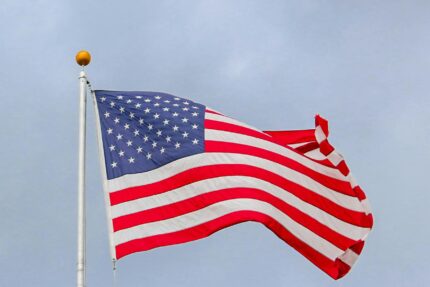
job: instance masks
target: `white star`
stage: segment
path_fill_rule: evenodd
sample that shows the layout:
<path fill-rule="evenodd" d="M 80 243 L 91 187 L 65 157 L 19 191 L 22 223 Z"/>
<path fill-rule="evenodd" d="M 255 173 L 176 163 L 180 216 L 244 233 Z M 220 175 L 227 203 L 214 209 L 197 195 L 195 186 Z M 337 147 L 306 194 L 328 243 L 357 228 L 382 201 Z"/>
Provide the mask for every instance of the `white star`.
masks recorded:
<path fill-rule="evenodd" d="M 153 105 L 156 107 L 160 106 L 160 105 L 158 102 Z"/>
<path fill-rule="evenodd" d="M 131 112 L 130 113 L 129 115 L 132 120 L 135 116 L 135 114 Z"/>
<path fill-rule="evenodd" d="M 119 133 L 116 137 L 117 137 L 117 140 L 121 140 L 123 137 L 123 135 Z"/>
<path fill-rule="evenodd" d="M 169 136 L 167 136 L 166 139 L 167 142 L 170 142 L 171 141 L 171 137 Z"/>
<path fill-rule="evenodd" d="M 181 98 L 175 97 L 174 100 L 179 101 L 180 99 Z"/>
<path fill-rule="evenodd" d="M 136 160 L 132 157 L 131 157 L 128 159 L 129 163 L 134 163 L 135 161 Z"/>
<path fill-rule="evenodd" d="M 157 113 L 155 114 L 154 115 L 154 119 L 158 119 L 160 115 Z"/>
<path fill-rule="evenodd" d="M 132 102 L 131 98 L 130 100 L 129 98 L 126 102 L 127 104 L 128 102 L 128 104 Z"/>
<path fill-rule="evenodd" d="M 167 111 L 165 112 L 169 111 L 169 108 L 168 107 L 164 107 L 163 110 L 163 111 Z"/>
<path fill-rule="evenodd" d="M 135 98 L 140 99 L 143 97 L 141 96 L 135 96 Z"/>
<path fill-rule="evenodd" d="M 176 142 L 175 147 L 176 149 L 180 148 L 180 145 L 182 145 L 178 142 Z"/>
<path fill-rule="evenodd" d="M 153 141 L 152 146 L 154 149 L 157 145 L 157 142 Z"/>
<path fill-rule="evenodd" d="M 151 159 L 152 156 L 151 153 L 148 152 L 146 156 L 146 157 L 148 160 Z"/>
<path fill-rule="evenodd" d="M 132 145 L 132 141 L 130 140 L 128 140 L 126 144 L 128 145 L 126 146 L 131 146 Z"/>
<path fill-rule="evenodd" d="M 141 125 L 145 122 L 144 121 L 141 117 L 139 120 L 139 124 Z"/>
<path fill-rule="evenodd" d="M 192 115 L 193 116 L 195 117 L 199 115 L 198 114 L 197 112 L 193 112 Z"/>
<path fill-rule="evenodd" d="M 160 152 L 162 155 L 165 151 L 165 148 L 163 146 L 160 150 Z"/>
<path fill-rule="evenodd" d="M 167 119 L 166 118 L 163 122 L 164 125 L 168 125 L 169 124 L 169 120 Z"/>
<path fill-rule="evenodd" d="M 118 124 L 120 122 L 119 118 L 115 118 L 114 120 L 115 124 Z"/>
<path fill-rule="evenodd" d="M 174 118 L 175 117 L 179 115 L 177 114 L 179 113 L 175 112 L 172 114 Z"/>
<path fill-rule="evenodd" d="M 107 118 L 110 116 L 110 113 L 106 111 L 104 115 L 106 119 Z"/>
<path fill-rule="evenodd" d="M 115 104 L 112 100 L 110 103 L 111 108 L 112 107 L 116 106 L 115 105 Z"/>
<path fill-rule="evenodd" d="M 117 99 L 122 100 L 123 98 L 123 96 L 119 95 L 121 96 L 117 96 Z"/>
<path fill-rule="evenodd" d="M 184 111 L 188 111 L 190 109 L 186 107 L 185 107 L 181 109 Z"/>
<path fill-rule="evenodd" d="M 101 102 L 102 102 L 106 101 L 106 97 L 102 97 L 100 98 Z"/>
<path fill-rule="evenodd" d="M 182 133 L 182 136 L 185 138 L 189 137 L 188 136 L 188 134 L 189 133 L 186 132 Z"/>
<path fill-rule="evenodd" d="M 133 133 L 134 133 L 134 136 L 138 136 L 139 134 L 139 130 L 135 129 Z"/>
<path fill-rule="evenodd" d="M 184 117 L 182 120 L 182 122 L 187 123 L 188 121 L 188 119 Z"/>
<path fill-rule="evenodd" d="M 155 99 L 161 99 L 161 97 L 157 95 L 156 97 L 155 95 Z"/>
<path fill-rule="evenodd" d="M 197 124 L 193 124 L 192 127 L 192 129 L 197 129 L 198 127 L 198 125 Z"/>
<path fill-rule="evenodd" d="M 138 102 L 135 106 L 135 108 L 140 108 L 141 106 L 140 102 L 139 104 Z"/>
<path fill-rule="evenodd" d="M 112 145 L 109 147 L 110 151 L 114 151 L 115 150 L 115 146 L 113 145 Z"/>
<path fill-rule="evenodd" d="M 200 109 L 196 106 L 191 107 L 194 109 Z"/>
<path fill-rule="evenodd" d="M 124 126 L 124 127 L 126 130 L 129 129 L 130 126 L 127 122 Z"/>
<path fill-rule="evenodd" d="M 164 100 L 165 103 L 170 103 L 170 101 L 168 100 Z"/>
<path fill-rule="evenodd" d="M 149 126 L 148 124 L 148 129 L 151 130 L 153 129 L 153 125 L 151 123 Z"/>
<path fill-rule="evenodd" d="M 121 150 L 119 153 L 120 158 L 121 157 L 124 156 L 124 151 Z"/>
<path fill-rule="evenodd" d="M 186 101 L 182 103 L 185 105 L 189 105 L 189 102 Z"/>
<path fill-rule="evenodd" d="M 117 167 L 117 162 L 112 162 L 111 167 L 113 168 Z"/>
<path fill-rule="evenodd" d="M 146 114 L 150 112 L 150 109 L 148 108 L 147 107 L 144 111 Z"/>
<path fill-rule="evenodd" d="M 137 152 L 140 153 L 143 151 L 142 147 L 139 146 L 137 149 Z"/>
<path fill-rule="evenodd" d="M 161 136 L 162 135 L 162 131 L 160 130 L 158 130 L 156 134 L 158 135 L 156 136 Z"/>
<path fill-rule="evenodd" d="M 177 103 L 173 104 L 173 106 L 178 107 L 179 105 L 180 104 L 175 104 Z"/>
<path fill-rule="evenodd" d="M 195 145 L 196 144 L 198 144 L 199 140 L 198 139 L 195 139 L 191 142 Z"/>
<path fill-rule="evenodd" d="M 144 101 L 148 103 L 152 101 L 151 100 L 147 98 L 144 100 Z"/>
<path fill-rule="evenodd" d="M 107 131 L 108 134 L 112 134 L 113 133 L 113 129 L 111 128 L 110 127 Z"/>
<path fill-rule="evenodd" d="M 119 109 L 121 113 L 124 113 L 125 109 L 124 107 L 120 107 L 120 109 Z"/>
<path fill-rule="evenodd" d="M 147 142 L 148 141 L 148 137 L 146 134 L 143 138 L 144 142 Z"/>
<path fill-rule="evenodd" d="M 175 125 L 173 128 L 173 131 L 177 131 L 179 128 L 179 127 Z"/>

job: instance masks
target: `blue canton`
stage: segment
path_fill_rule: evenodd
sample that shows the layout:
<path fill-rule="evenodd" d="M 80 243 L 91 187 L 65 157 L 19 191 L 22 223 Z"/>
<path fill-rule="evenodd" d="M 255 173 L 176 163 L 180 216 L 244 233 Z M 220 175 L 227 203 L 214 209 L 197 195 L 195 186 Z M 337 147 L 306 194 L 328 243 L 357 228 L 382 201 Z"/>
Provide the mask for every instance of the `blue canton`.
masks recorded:
<path fill-rule="evenodd" d="M 126 174 L 134 174 L 152 170 L 171 162 L 184 157 L 204 152 L 204 122 L 205 106 L 186 99 L 163 93 L 153 92 L 96 91 L 95 94 L 99 115 L 106 169 L 108 179 L 116 178 Z"/>

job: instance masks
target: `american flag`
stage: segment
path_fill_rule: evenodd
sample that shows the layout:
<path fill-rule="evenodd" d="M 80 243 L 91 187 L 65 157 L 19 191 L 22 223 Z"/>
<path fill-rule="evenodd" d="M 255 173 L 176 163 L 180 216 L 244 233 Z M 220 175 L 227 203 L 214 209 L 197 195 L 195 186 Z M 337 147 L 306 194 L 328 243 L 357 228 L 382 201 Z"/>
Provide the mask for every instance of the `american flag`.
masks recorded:
<path fill-rule="evenodd" d="M 343 158 L 328 141 L 328 122 L 316 115 L 316 128 L 311 130 L 285 131 L 261 131 L 224 115 L 201 104 L 165 93 L 147 92 L 95 91 L 94 97 L 98 122 L 98 130 L 110 233 L 111 252 L 114 260 L 119 259 L 129 254 L 158 247 L 182 243 L 206 237 L 223 228 L 246 221 L 260 222 L 330 276 L 336 279 L 343 277 L 351 268 L 361 252 L 373 222 L 366 196 L 352 177 Z"/>

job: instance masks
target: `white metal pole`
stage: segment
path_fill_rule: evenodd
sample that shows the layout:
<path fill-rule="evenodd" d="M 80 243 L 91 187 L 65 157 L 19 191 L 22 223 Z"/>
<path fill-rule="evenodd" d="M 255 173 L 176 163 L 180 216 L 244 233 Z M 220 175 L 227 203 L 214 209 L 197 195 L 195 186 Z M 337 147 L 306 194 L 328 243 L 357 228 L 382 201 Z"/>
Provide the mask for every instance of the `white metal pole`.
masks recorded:
<path fill-rule="evenodd" d="M 87 87 L 87 80 L 85 72 L 82 70 L 79 77 L 80 83 L 79 113 L 79 148 L 78 185 L 78 228 L 77 261 L 77 287 L 86 287 L 86 218 L 85 195 L 85 154 L 86 132 L 86 109 Z"/>

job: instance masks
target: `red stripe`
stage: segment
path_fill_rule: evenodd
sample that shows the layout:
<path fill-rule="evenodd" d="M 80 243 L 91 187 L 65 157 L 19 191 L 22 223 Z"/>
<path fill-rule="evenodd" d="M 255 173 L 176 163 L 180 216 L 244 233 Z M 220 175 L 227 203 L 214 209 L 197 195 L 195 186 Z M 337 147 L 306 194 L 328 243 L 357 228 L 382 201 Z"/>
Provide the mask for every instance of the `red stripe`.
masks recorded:
<path fill-rule="evenodd" d="M 326 156 L 327 156 L 332 152 L 334 151 L 334 147 L 329 143 L 327 139 L 325 139 L 319 143 L 320 152 Z"/>
<path fill-rule="evenodd" d="M 215 114 L 223 116 L 225 115 L 222 114 L 212 110 L 206 109 L 207 114 L 208 113 Z"/>
<path fill-rule="evenodd" d="M 242 211 L 232 213 L 190 228 L 175 232 L 148 237 L 134 240 L 115 246 L 117 260 L 131 253 L 148 250 L 159 247 L 183 243 L 204 238 L 222 229 L 242 222 L 251 221 L 260 222 L 275 233 L 279 237 L 299 252 L 319 268 L 321 269 L 334 279 L 338 279 L 344 276 L 349 270 L 349 266 L 339 260 L 333 261 L 323 255 L 312 248 L 296 237 L 276 221 L 272 218 L 264 214 L 252 211 Z"/>
<path fill-rule="evenodd" d="M 311 142 L 304 145 L 294 148 L 296 151 L 303 154 L 311 151 L 317 149 L 319 149 L 319 144 L 316 142 Z"/>
<path fill-rule="evenodd" d="M 280 199 L 268 193 L 258 189 L 250 188 L 230 188 L 228 189 L 223 189 L 203 194 L 178 202 L 138 212 L 113 219 L 114 232 L 143 224 L 168 219 L 189 213 L 204 208 L 213 204 L 228 200 L 242 198 L 247 198 L 259 200 L 270 204 L 288 216 L 295 221 L 344 251 L 350 246 L 357 242 L 331 229 L 310 216 Z"/>
<path fill-rule="evenodd" d="M 355 252 L 355 253 L 359 255 L 359 253 L 360 255 L 364 246 L 364 241 L 360 241 L 362 240 L 359 241 L 355 244 L 349 247 L 349 249 L 350 249 Z"/>
<path fill-rule="evenodd" d="M 341 173 L 345 175 L 346 177 L 350 172 L 348 166 L 347 166 L 345 161 L 343 159 L 337 166 L 337 167 Z"/>
<path fill-rule="evenodd" d="M 248 165 L 230 164 L 215 165 L 206 166 L 190 169 L 158 182 L 137 187 L 133 187 L 110 193 L 110 198 L 111 206 L 132 200 L 166 192 L 201 180 L 226 176 L 246 176 L 253 177 L 267 181 L 293 194 L 304 201 L 309 203 L 346 222 L 363 227 L 370 227 L 371 222 L 366 214 L 359 212 L 350 210 L 336 204 L 328 199 L 282 177 L 276 174 L 263 169 Z"/>
<path fill-rule="evenodd" d="M 326 136 L 327 138 L 329 135 L 328 121 L 320 116 L 321 115 L 316 115 L 315 118 L 315 127 L 320 126 L 323 132 Z"/>
<path fill-rule="evenodd" d="M 361 201 L 365 199 L 366 199 L 366 195 L 365 194 L 359 186 L 355 186 L 357 187 L 354 187 L 354 190 L 357 194 L 357 196 L 359 199 Z"/>
<path fill-rule="evenodd" d="M 271 136 L 279 142 L 282 142 L 283 145 L 292 144 L 303 143 L 308 142 L 315 141 L 315 130 L 313 129 L 309 129 L 307 130 L 300 130 L 278 131 L 262 131 L 265 133 Z"/>
<path fill-rule="evenodd" d="M 320 163 L 318 164 L 324 165 L 331 168 L 337 169 L 339 170 L 331 161 L 326 158 L 325 158 L 321 160 L 314 159 L 308 156 L 304 155 L 305 157 L 310 158 L 314 161 Z"/>
<path fill-rule="evenodd" d="M 322 165 L 324 165 L 331 168 L 338 169 L 337 166 L 336 166 L 326 158 L 325 158 L 321 160 L 313 158 L 305 154 L 307 153 L 314 150 L 318 149 L 321 152 L 319 143 L 315 141 L 313 142 L 308 142 L 310 143 L 297 147 L 292 148 L 297 152 L 301 154 L 305 157 L 314 161 Z"/>
<path fill-rule="evenodd" d="M 276 142 L 275 139 L 268 135 L 263 133 L 246 127 L 233 124 L 214 120 L 205 119 L 204 123 L 205 129 L 210 129 L 226 131 L 232 132 L 236 133 L 250 136 L 266 140 L 280 145 L 285 147 L 282 143 Z"/>
<path fill-rule="evenodd" d="M 289 158 L 273 152 L 252 146 L 227 142 L 207 141 L 205 143 L 205 148 L 206 152 L 222 152 L 244 154 L 266 159 L 292 169 L 313 179 L 323 185 L 333 190 L 343 194 L 355 197 L 357 196 L 351 187 L 349 182 L 340 180 L 324 175 L 304 166 Z"/>

